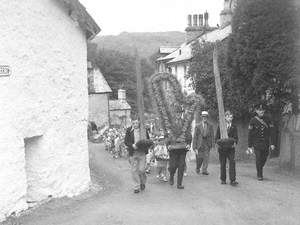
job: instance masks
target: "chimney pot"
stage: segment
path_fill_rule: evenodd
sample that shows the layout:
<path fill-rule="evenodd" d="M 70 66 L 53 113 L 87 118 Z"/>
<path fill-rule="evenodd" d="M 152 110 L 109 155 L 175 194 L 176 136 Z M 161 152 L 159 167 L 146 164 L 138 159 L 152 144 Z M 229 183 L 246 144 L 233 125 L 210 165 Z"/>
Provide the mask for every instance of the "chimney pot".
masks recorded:
<path fill-rule="evenodd" d="M 192 15 L 188 15 L 188 27 L 191 27 L 192 25 Z"/>
<path fill-rule="evenodd" d="M 198 23 L 198 18 L 197 14 L 194 14 L 193 17 L 193 26 L 195 26 L 196 27 Z"/>
<path fill-rule="evenodd" d="M 207 11 L 206 11 L 204 15 L 205 22 L 204 26 L 207 27 L 208 27 L 208 21 L 209 15 Z"/>
<path fill-rule="evenodd" d="M 202 27 L 203 27 L 203 14 L 199 14 L 199 26 Z"/>

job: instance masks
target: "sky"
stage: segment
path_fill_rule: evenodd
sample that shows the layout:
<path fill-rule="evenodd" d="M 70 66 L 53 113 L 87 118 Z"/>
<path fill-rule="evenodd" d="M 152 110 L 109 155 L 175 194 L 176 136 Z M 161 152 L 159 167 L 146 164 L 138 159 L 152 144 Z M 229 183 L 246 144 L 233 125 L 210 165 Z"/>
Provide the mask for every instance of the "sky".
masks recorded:
<path fill-rule="evenodd" d="M 101 29 L 100 35 L 117 35 L 122 32 L 151 32 L 174 31 L 184 31 L 187 25 L 187 14 L 202 14 L 207 10 L 209 14 L 209 25 L 214 26 L 219 23 L 219 14 L 223 7 L 224 0 L 79 0 L 85 6 L 87 10 L 94 19 Z"/>

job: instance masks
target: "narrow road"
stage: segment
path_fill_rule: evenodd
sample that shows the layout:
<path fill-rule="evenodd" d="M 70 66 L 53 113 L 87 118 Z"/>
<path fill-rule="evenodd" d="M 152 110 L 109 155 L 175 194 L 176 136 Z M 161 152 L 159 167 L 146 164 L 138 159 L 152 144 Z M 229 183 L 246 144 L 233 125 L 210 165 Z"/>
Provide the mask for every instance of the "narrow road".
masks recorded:
<path fill-rule="evenodd" d="M 61 199 L 53 200 L 36 209 L 32 210 L 18 218 L 15 223 L 21 225 L 186 225 L 259 225 L 300 225 L 300 181 L 299 177 L 280 174 L 272 167 L 267 167 L 265 171 L 266 180 L 262 182 L 256 181 L 254 164 L 237 163 L 237 170 L 239 186 L 221 185 L 219 181 L 219 165 L 209 165 L 210 176 L 197 175 L 194 171 L 194 162 L 189 163 L 189 176 L 184 178 L 185 190 L 178 190 L 176 186 L 172 187 L 167 183 L 159 182 L 155 177 L 154 170 L 149 177 L 145 193 L 133 194 L 131 187 L 131 177 L 128 162 L 123 159 L 114 159 L 106 152 L 101 144 L 90 144 L 91 163 L 94 173 L 93 179 L 104 189 L 97 192 L 91 192 L 74 199 Z"/>

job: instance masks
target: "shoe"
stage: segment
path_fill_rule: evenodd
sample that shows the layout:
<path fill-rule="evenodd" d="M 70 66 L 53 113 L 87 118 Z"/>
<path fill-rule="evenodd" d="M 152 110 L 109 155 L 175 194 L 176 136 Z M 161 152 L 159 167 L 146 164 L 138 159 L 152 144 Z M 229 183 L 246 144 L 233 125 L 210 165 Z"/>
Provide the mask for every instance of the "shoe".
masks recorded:
<path fill-rule="evenodd" d="M 199 174 L 200 174 L 200 169 L 196 169 L 196 173 Z"/>
<path fill-rule="evenodd" d="M 189 175 L 185 172 L 184 175 L 185 177 Z"/>
<path fill-rule="evenodd" d="M 226 181 L 221 181 L 222 186 L 223 185 L 226 184 Z"/>
<path fill-rule="evenodd" d="M 166 182 L 168 181 L 167 177 L 164 176 L 162 179 L 165 183 Z"/>
<path fill-rule="evenodd" d="M 258 179 L 257 177 L 258 181 L 263 181 L 263 177 L 258 177 Z"/>
<path fill-rule="evenodd" d="M 169 184 L 172 185 L 174 184 L 174 177 L 170 177 L 169 180 Z"/>
<path fill-rule="evenodd" d="M 140 184 L 140 187 L 141 191 L 145 190 L 145 186 L 146 188 L 145 184 Z"/>
<path fill-rule="evenodd" d="M 136 189 L 134 191 L 135 195 L 136 194 L 140 192 L 140 190 Z"/>
<path fill-rule="evenodd" d="M 231 186 L 235 186 L 239 184 L 238 183 L 237 181 L 231 181 L 230 184 Z"/>
<path fill-rule="evenodd" d="M 184 189 L 184 186 L 182 185 L 177 185 L 177 189 Z"/>
<path fill-rule="evenodd" d="M 202 172 L 203 175 L 209 175 L 209 173 L 207 172 Z"/>

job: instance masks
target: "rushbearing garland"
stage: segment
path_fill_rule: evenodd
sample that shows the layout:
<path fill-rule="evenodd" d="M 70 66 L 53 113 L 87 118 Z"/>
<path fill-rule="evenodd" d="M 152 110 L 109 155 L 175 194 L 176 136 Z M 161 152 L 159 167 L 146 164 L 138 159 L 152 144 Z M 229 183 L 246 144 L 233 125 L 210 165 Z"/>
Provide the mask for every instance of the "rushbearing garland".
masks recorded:
<path fill-rule="evenodd" d="M 204 100 L 200 95 L 194 94 L 185 97 L 181 90 L 181 87 L 179 82 L 174 75 L 167 73 L 158 73 L 151 76 L 149 82 L 149 90 L 152 98 L 152 102 L 158 115 L 161 126 L 165 134 L 169 134 L 173 140 L 180 142 L 184 142 L 185 140 L 186 132 L 189 131 L 190 126 L 193 120 L 193 116 L 195 111 L 204 104 Z M 174 99 L 174 104 L 182 106 L 186 109 L 185 113 L 185 117 L 183 119 L 183 124 L 181 128 L 181 132 L 177 132 L 176 127 L 177 127 L 174 120 L 174 107 L 171 107 L 170 103 L 170 99 L 167 94 L 167 91 L 163 87 L 163 82 L 169 82 L 171 94 Z"/>

